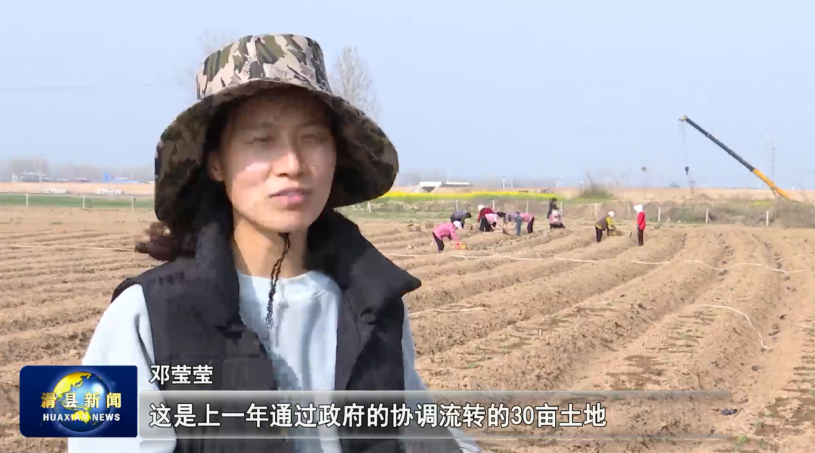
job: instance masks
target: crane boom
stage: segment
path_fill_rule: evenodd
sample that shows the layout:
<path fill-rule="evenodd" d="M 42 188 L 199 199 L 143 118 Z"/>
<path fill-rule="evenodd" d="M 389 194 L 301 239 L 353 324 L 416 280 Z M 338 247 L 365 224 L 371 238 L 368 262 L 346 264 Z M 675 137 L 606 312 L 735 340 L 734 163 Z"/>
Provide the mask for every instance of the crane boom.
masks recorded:
<path fill-rule="evenodd" d="M 765 175 L 742 158 L 722 142 L 686 116 L 683 116 L 679 121 L 688 123 L 698 131 L 720 147 L 721 148 L 764 182 L 777 195 L 787 200 L 791 200 L 789 196 L 784 190 L 779 187 Z"/>

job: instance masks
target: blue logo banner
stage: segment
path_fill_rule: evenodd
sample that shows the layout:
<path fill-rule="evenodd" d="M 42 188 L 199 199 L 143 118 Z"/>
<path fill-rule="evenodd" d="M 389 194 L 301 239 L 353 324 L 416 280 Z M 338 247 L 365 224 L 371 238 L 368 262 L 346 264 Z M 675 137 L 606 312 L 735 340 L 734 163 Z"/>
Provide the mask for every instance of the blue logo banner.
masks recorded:
<path fill-rule="evenodd" d="M 137 366 L 24 366 L 20 372 L 20 433 L 27 437 L 137 437 L 137 411 L 138 399 Z"/>

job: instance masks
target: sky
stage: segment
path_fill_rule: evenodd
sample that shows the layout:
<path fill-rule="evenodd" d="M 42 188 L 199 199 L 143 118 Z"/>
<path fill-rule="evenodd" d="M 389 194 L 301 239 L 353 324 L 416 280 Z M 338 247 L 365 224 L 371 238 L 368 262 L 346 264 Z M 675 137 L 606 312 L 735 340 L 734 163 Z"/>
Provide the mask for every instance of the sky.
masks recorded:
<path fill-rule="evenodd" d="M 329 65 L 344 45 L 355 46 L 368 63 L 381 106 L 380 124 L 398 148 L 401 170 L 444 169 L 453 180 L 486 175 L 551 178 L 570 186 L 589 174 L 625 185 L 685 185 L 684 166 L 689 166 L 697 185 L 725 187 L 763 187 L 762 183 L 710 141 L 676 120 L 686 114 L 784 187 L 815 189 L 815 31 L 815 2 L 738 0 L 663 2 L 641 0 L 556 2 L 539 0 L 378 2 L 370 0 L 241 3 L 201 0 L 119 2 L 94 0 L 6 2 L 0 21 L 0 39 L 6 49 L 0 65 L 0 159 L 38 155 L 52 162 L 131 166 L 151 165 L 160 132 L 194 99 L 194 85 L 185 73 L 205 59 L 199 38 L 204 32 L 221 31 L 238 36 L 279 32 L 304 34 L 321 43 Z"/>

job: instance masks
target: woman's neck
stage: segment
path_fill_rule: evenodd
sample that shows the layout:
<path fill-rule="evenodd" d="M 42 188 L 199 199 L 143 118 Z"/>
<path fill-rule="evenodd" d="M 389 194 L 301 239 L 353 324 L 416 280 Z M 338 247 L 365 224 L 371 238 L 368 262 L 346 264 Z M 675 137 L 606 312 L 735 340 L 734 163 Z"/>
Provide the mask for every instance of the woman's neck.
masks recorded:
<path fill-rule="evenodd" d="M 284 250 L 284 239 L 276 232 L 268 232 L 262 231 L 247 221 L 236 219 L 232 244 L 233 254 L 237 270 L 247 275 L 270 278 L 275 264 L 281 257 Z M 284 279 L 304 274 L 307 270 L 304 262 L 305 258 L 307 231 L 289 233 L 290 247 L 282 263 L 279 276 Z"/>

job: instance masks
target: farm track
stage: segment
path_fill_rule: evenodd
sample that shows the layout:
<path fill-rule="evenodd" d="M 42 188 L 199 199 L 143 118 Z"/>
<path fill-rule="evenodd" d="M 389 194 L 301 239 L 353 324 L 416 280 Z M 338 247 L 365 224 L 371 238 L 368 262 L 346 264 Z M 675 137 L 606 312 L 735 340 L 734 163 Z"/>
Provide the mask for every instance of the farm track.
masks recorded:
<path fill-rule="evenodd" d="M 428 231 L 410 232 L 402 224 L 361 224 L 364 235 L 395 262 L 423 281 L 422 288 L 404 297 L 417 349 L 417 367 L 430 389 L 611 390 L 727 390 L 733 394 L 729 400 L 710 403 L 695 401 L 681 406 L 634 401 L 611 407 L 606 432 L 689 434 L 716 432 L 733 438 L 718 442 L 598 441 L 550 442 L 484 442 L 482 446 L 496 451 L 549 452 L 808 452 L 815 441 L 815 246 L 815 231 L 735 228 L 664 228 L 648 231 L 646 247 L 638 247 L 627 237 L 608 238 L 596 245 L 590 227 L 516 236 L 463 232 L 469 250 L 435 253 Z M 22 438 L 18 430 L 19 368 L 27 364 L 79 363 L 98 319 L 109 303 L 111 293 L 121 280 L 158 264 L 145 256 L 127 252 L 61 248 L 4 249 L 0 253 L 0 452 L 64 452 L 62 440 Z M 133 239 L 147 224 L 130 213 L 112 213 L 111 221 L 88 224 L 61 217 L 61 226 L 36 228 L 4 224 L 0 230 L 0 245 L 132 247 Z M 720 415 L 724 408 L 738 409 L 735 415 Z M 733 265 L 758 262 L 766 267 Z M 693 259 L 727 271 L 713 270 Z M 804 270 L 787 274 L 771 270 Z"/>

